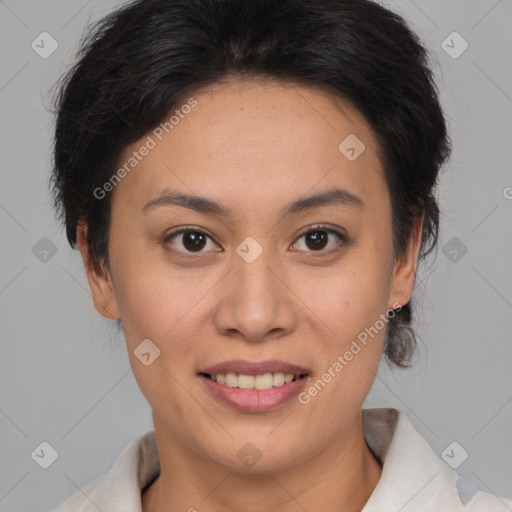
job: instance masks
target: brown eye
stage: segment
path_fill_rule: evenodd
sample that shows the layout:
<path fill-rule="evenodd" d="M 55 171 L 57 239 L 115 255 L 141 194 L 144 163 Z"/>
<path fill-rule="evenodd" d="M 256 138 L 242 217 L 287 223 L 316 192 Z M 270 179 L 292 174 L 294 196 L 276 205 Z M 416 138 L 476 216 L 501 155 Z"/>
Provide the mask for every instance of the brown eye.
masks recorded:
<path fill-rule="evenodd" d="M 210 237 L 205 233 L 201 231 L 190 229 L 182 229 L 174 232 L 165 238 L 165 243 L 170 243 L 178 252 L 191 253 L 198 253 L 205 252 L 204 250 L 210 240 L 213 245 Z"/>
<path fill-rule="evenodd" d="M 194 251 L 201 251 L 206 244 L 206 237 L 202 233 L 189 231 L 183 233 L 183 245 L 187 250 Z"/>
<path fill-rule="evenodd" d="M 321 250 L 327 245 L 328 241 L 328 235 L 326 231 L 320 230 L 312 231 L 305 235 L 306 244 L 310 249 L 317 250 Z"/>
<path fill-rule="evenodd" d="M 294 244 L 294 248 L 308 252 L 330 252 L 329 249 L 334 249 L 338 248 L 346 242 L 346 237 L 337 231 L 319 226 L 309 230 L 299 237 L 298 241 Z M 301 244 L 299 241 L 303 239 L 305 241 Z M 338 239 L 338 243 L 336 244 L 336 238 Z M 323 250 L 327 247 L 327 250 Z M 332 241 L 334 237 L 334 242 Z"/>

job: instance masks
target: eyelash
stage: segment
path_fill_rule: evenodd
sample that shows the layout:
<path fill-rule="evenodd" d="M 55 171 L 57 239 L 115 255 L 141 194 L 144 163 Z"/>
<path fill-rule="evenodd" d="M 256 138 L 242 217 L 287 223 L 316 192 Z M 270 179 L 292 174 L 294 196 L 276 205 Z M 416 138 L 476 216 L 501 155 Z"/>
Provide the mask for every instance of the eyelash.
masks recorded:
<path fill-rule="evenodd" d="M 333 252 L 338 251 L 349 242 L 347 237 L 341 233 L 331 228 L 329 228 L 321 224 L 320 224 L 309 227 L 298 235 L 297 240 L 293 245 L 299 240 L 306 235 L 318 231 L 323 231 L 332 235 L 335 235 L 339 238 L 340 242 L 338 247 L 326 250 L 323 249 L 318 251 L 301 251 L 313 255 L 317 254 L 322 255 L 330 254 Z M 216 243 L 210 235 L 201 229 L 193 226 L 186 226 L 175 230 L 177 231 L 172 232 L 165 237 L 164 242 L 166 244 L 175 236 L 188 232 L 200 233 Z M 195 252 L 197 253 L 173 249 L 170 250 L 181 255 L 184 257 L 192 258 L 196 257 L 195 254 L 200 255 L 203 251 Z M 183 256 L 185 254 L 188 256 Z"/>

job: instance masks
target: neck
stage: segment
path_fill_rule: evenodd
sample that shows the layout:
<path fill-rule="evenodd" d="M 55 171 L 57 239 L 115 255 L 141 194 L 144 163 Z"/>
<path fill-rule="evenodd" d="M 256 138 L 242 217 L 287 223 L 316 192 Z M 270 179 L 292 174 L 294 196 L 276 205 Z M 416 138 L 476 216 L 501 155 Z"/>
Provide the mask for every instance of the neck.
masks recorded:
<path fill-rule="evenodd" d="M 298 510 L 322 510 L 326 512 L 360 512 L 369 498 L 380 478 L 382 470 L 380 465 L 368 448 L 363 436 L 362 417 L 360 413 L 346 436 L 342 436 L 312 457 L 280 470 L 243 473 L 238 473 L 216 464 L 196 452 L 192 453 L 185 448 L 183 443 L 173 438 L 166 430 L 164 425 L 154 416 L 155 429 L 161 469 L 160 476 L 142 497 L 142 512 L 162 512 L 170 510 L 209 512 L 237 512 L 241 509 L 247 512 L 259 512 L 263 510 L 272 510 L 276 512 L 290 512 Z"/>

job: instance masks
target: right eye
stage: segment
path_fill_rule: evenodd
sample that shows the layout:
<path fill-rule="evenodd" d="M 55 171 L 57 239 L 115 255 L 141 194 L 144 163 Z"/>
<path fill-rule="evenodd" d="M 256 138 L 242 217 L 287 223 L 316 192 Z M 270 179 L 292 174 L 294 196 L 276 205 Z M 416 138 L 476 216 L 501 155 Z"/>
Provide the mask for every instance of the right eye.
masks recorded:
<path fill-rule="evenodd" d="M 170 243 L 173 251 L 190 254 L 195 253 L 208 252 L 203 250 L 204 248 L 208 246 L 208 241 L 212 241 L 212 244 L 216 245 L 208 234 L 199 229 L 191 227 L 185 227 L 175 231 L 166 236 L 164 243 L 166 244 Z M 176 242 L 171 243 L 174 239 Z"/>

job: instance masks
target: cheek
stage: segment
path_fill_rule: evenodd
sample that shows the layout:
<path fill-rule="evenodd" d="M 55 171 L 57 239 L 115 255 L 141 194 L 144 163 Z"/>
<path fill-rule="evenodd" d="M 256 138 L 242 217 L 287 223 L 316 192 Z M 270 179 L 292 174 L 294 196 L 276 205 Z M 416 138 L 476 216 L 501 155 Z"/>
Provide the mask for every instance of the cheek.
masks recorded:
<path fill-rule="evenodd" d="M 205 293 L 201 286 L 195 287 L 185 286 L 179 272 L 171 273 L 156 265 L 152 265 L 136 254 L 125 251 L 117 261 L 115 280 L 115 292 L 123 327 L 127 350 L 134 376 L 142 393 L 154 411 L 169 414 L 179 422 L 184 422 L 187 415 L 185 404 L 188 396 L 182 384 L 189 378 L 190 368 L 182 362 L 191 360 L 197 347 L 197 340 L 201 338 L 195 331 L 200 321 L 191 322 L 190 319 L 198 320 L 197 313 L 201 308 L 193 308 Z M 149 365 L 144 364 L 143 353 L 149 353 Z M 169 395 L 175 398 L 169 401 Z"/>
<path fill-rule="evenodd" d="M 118 243 L 112 236 L 111 257 L 113 272 L 113 282 L 116 301 L 129 344 L 135 343 L 140 339 L 149 338 L 161 339 L 163 334 L 170 329 L 179 318 L 179 304 L 183 297 L 180 287 L 179 279 L 170 279 L 169 273 L 164 271 L 149 258 L 148 251 L 133 245 L 128 248 L 126 244 Z"/>
<path fill-rule="evenodd" d="M 159 251 L 133 248 L 129 251 L 118 251 L 115 266 L 114 284 L 116 299 L 125 332 L 126 341 L 131 354 L 141 341 L 148 338 L 159 347 L 162 357 L 158 361 L 173 365 L 172 372 L 181 370 L 175 361 L 183 361 L 192 351 L 198 340 L 205 338 L 199 334 L 208 320 L 208 311 L 214 306 L 209 302 L 215 299 L 211 290 L 214 284 L 222 278 L 222 269 L 205 270 L 193 269 L 186 271 L 170 264 L 162 255 L 151 259 L 151 255 Z"/>
<path fill-rule="evenodd" d="M 374 253 L 367 250 L 355 252 L 343 260 L 341 264 L 324 275 L 312 274 L 301 281 L 300 295 L 306 304 L 310 304 L 315 313 L 342 339 L 346 340 L 348 335 L 354 335 L 358 331 L 374 323 L 381 313 L 385 313 L 387 308 L 389 292 L 389 278 L 387 270 L 388 263 Z"/>
<path fill-rule="evenodd" d="M 331 393 L 325 393 L 326 404 L 342 401 L 344 405 L 359 404 L 365 397 L 374 379 L 380 361 L 386 330 L 386 317 L 388 294 L 388 287 L 386 277 L 380 265 L 373 265 L 359 257 L 357 263 L 332 276 L 329 285 L 324 293 L 318 293 L 315 308 L 323 322 L 323 334 L 332 342 L 323 344 L 319 348 L 324 367 L 322 371 L 334 373 L 340 377 L 334 379 L 335 383 L 331 389 Z"/>

